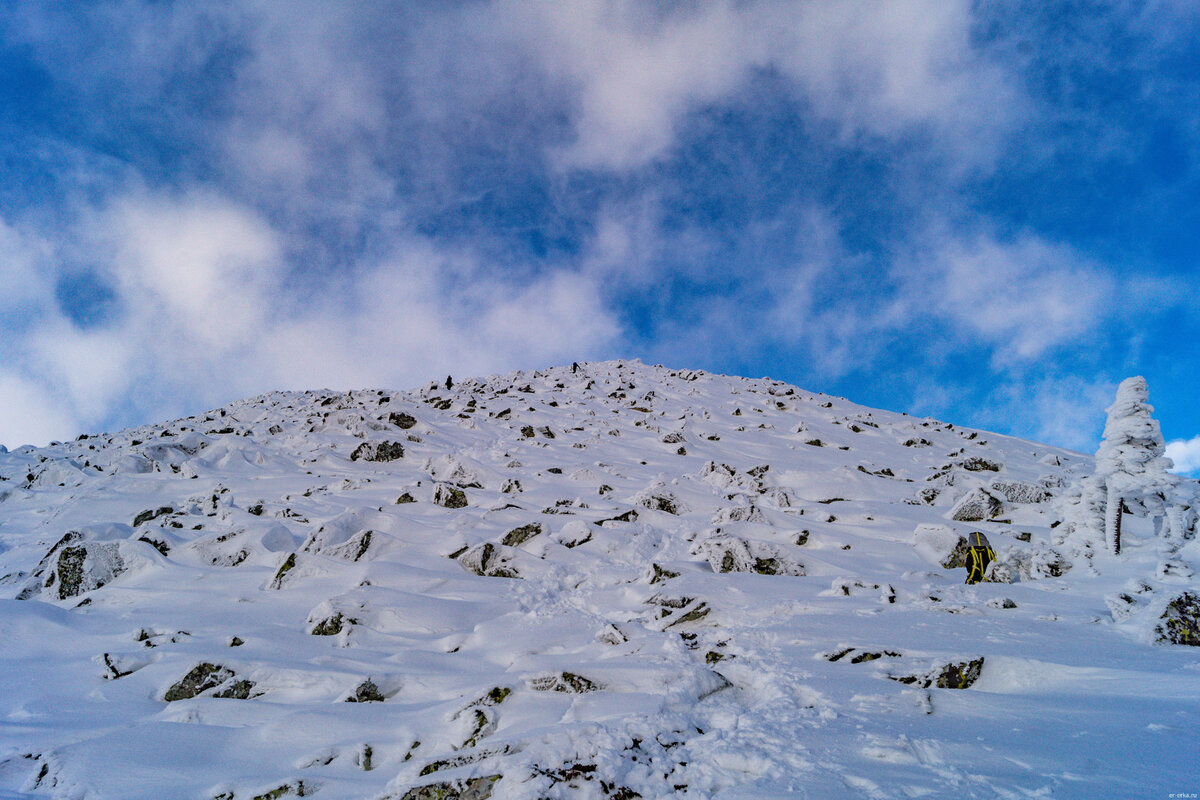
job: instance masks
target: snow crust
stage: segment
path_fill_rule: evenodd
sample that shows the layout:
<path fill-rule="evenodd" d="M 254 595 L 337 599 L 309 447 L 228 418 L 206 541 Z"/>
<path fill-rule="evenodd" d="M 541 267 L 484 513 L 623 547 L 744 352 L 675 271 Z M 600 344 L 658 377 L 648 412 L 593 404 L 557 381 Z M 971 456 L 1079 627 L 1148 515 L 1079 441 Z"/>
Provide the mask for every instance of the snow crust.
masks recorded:
<path fill-rule="evenodd" d="M 1120 558 L 1094 552 L 1084 561 L 1063 544 L 1061 523 L 1095 465 L 1088 455 L 863 406 L 779 383 L 612 361 L 477 379 L 439 381 L 416 391 L 278 392 L 170 423 L 0 454 L 0 798 L 404 798 L 421 786 L 484 787 L 493 798 L 1159 797 L 1197 790 L 1194 754 L 1200 751 L 1200 662 L 1193 648 L 1153 644 L 1153 630 L 1172 593 L 1196 586 L 1197 543 L 1183 532 L 1168 555 L 1153 527 L 1131 517 Z M 986 532 L 1006 581 L 966 586 L 954 550 L 971 530 Z M 168 703 L 167 691 L 204 663 L 221 683 Z M 981 660 L 977 679 L 965 689 L 937 688 L 936 675 Z M 990 498 L 979 521 L 952 518 L 978 492 Z"/>

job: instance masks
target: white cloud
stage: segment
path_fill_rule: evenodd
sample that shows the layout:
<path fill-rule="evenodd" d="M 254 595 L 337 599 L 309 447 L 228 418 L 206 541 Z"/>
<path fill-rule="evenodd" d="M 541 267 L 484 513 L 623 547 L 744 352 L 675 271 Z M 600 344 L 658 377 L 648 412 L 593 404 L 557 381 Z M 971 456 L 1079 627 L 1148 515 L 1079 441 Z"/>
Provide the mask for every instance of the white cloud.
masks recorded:
<path fill-rule="evenodd" d="M 984 233 L 967 239 L 941 229 L 924 237 L 918 247 L 922 252 L 897 264 L 894 277 L 904 288 L 909 317 L 931 312 L 954 323 L 958 331 L 993 348 L 995 361 L 1000 365 L 1037 359 L 1049 349 L 1066 344 L 1079 344 L 1112 313 L 1113 279 L 1065 245 L 1058 245 L 1028 234 L 1007 243 Z"/>
<path fill-rule="evenodd" d="M 5 332 L 9 371 L 0 374 L 0 442 L 45 442 L 118 421 L 159 419 L 279 388 L 406 388 L 443 373 L 480 374 L 597 356 L 621 333 L 594 276 L 566 268 L 529 278 L 489 269 L 470 248 L 445 248 L 417 236 L 397 240 L 388 259 L 359 263 L 342 275 L 315 275 L 287 269 L 281 236 L 258 214 L 213 192 L 166 196 L 138 192 L 92 214 L 77 233 L 95 254 L 103 254 L 119 313 L 102 325 L 81 329 L 53 310 Z M 25 356 L 22 368 L 11 355 L 17 351 Z"/>
<path fill-rule="evenodd" d="M 0 218 L 0 313 L 23 309 L 40 309 L 52 302 L 56 274 L 52 266 L 51 249 L 48 243 L 30 232 L 11 225 Z"/>
<path fill-rule="evenodd" d="M 119 201 L 103 216 L 114 246 L 114 259 L 109 268 L 126 303 L 127 314 L 167 331 L 174 329 L 204 341 L 205 345 L 230 344 L 251 335 L 264 318 L 271 293 L 275 290 L 280 274 L 280 246 L 273 231 L 257 214 L 210 194 L 194 194 L 179 199 L 144 196 Z"/>
<path fill-rule="evenodd" d="M 79 421 L 67 403 L 62 402 L 55 392 L 42 385 L 19 374 L 0 369 L 0 441 L 11 449 L 24 444 L 45 445 L 49 440 L 66 438 L 78 428 Z"/>
<path fill-rule="evenodd" d="M 847 136 L 897 134 L 923 124 L 938 132 L 937 141 L 976 161 L 1019 109 L 1018 95 L 1005 73 L 972 50 L 970 4 L 961 0 L 934 4 L 884 4 L 822 0 L 818 2 L 704 2 L 665 12 L 642 4 L 596 0 L 565 4 L 517 2 L 513 0 L 473 8 L 471 13 L 492 19 L 498 40 L 514 39 L 552 75 L 568 77 L 575 89 L 574 142 L 556 154 L 563 167 L 628 169 L 638 167 L 668 152 L 683 113 L 737 94 L 756 70 L 773 70 L 790 78 L 814 112 L 840 125 Z"/>
<path fill-rule="evenodd" d="M 1012 430 L 1030 429 L 1037 440 L 1084 452 L 1094 452 L 1106 419 L 1106 409 L 1115 394 L 1115 383 L 1104 379 L 1089 381 L 1074 376 L 1050 380 L 1046 380 L 1032 386 L 1017 389 L 1026 397 L 1014 396 L 1008 414 L 1008 428 Z"/>
<path fill-rule="evenodd" d="M 1195 475 L 1200 472 L 1200 435 L 1187 440 L 1176 440 L 1166 443 L 1166 455 L 1175 463 L 1172 472 L 1187 475 Z"/>

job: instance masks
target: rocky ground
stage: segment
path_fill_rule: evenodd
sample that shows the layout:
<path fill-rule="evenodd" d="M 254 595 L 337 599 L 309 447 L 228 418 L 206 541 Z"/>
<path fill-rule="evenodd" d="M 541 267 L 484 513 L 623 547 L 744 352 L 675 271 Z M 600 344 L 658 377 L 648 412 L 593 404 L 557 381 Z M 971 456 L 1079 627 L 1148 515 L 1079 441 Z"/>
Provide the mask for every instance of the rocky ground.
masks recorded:
<path fill-rule="evenodd" d="M 170 423 L 0 454 L 0 798 L 417 798 L 1152 797 L 1199 790 L 1193 761 L 1200 741 L 1200 672 L 1194 568 L 1200 557 L 1195 540 L 1166 543 L 1147 520 L 1129 519 L 1123 555 L 1082 558 L 1065 538 L 1078 479 L 1092 469 L 1090 456 L 864 406 L 777 383 L 611 361 L 472 380 L 443 380 L 413 392 L 276 393 Z M 965 534 L 984 530 L 999 557 L 990 582 L 964 586 Z"/>

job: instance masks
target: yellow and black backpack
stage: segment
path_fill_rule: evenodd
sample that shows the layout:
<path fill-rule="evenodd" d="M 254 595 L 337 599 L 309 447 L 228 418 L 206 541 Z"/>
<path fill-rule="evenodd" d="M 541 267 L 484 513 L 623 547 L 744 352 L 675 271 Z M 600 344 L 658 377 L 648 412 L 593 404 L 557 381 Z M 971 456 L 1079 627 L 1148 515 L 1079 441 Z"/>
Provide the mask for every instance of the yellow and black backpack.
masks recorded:
<path fill-rule="evenodd" d="M 995 558 L 995 554 L 990 545 L 985 535 L 981 532 L 976 531 L 969 534 L 967 540 L 969 548 L 967 558 L 968 575 L 966 580 L 966 584 L 973 584 L 983 581 L 988 564 Z"/>

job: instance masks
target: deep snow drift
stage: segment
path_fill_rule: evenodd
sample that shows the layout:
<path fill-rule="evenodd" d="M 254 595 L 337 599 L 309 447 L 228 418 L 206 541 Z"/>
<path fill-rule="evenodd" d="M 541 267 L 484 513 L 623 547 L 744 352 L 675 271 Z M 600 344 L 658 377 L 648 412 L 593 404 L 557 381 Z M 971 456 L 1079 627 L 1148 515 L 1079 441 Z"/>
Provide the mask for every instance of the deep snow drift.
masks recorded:
<path fill-rule="evenodd" d="M 415 392 L 281 393 L 248 400 L 202 416 L 0 456 L 0 798 L 381 798 L 1158 797 L 1200 790 L 1200 650 L 1155 642 L 1166 602 L 1191 586 L 1200 554 L 1193 539 L 1168 549 L 1143 520 L 1129 520 L 1121 554 L 1077 562 L 1061 535 L 1077 483 L 1094 468 L 1088 455 L 870 408 L 776 383 L 614 361 L 436 385 Z M 1012 582 L 965 586 L 960 535 L 984 530 Z"/>

